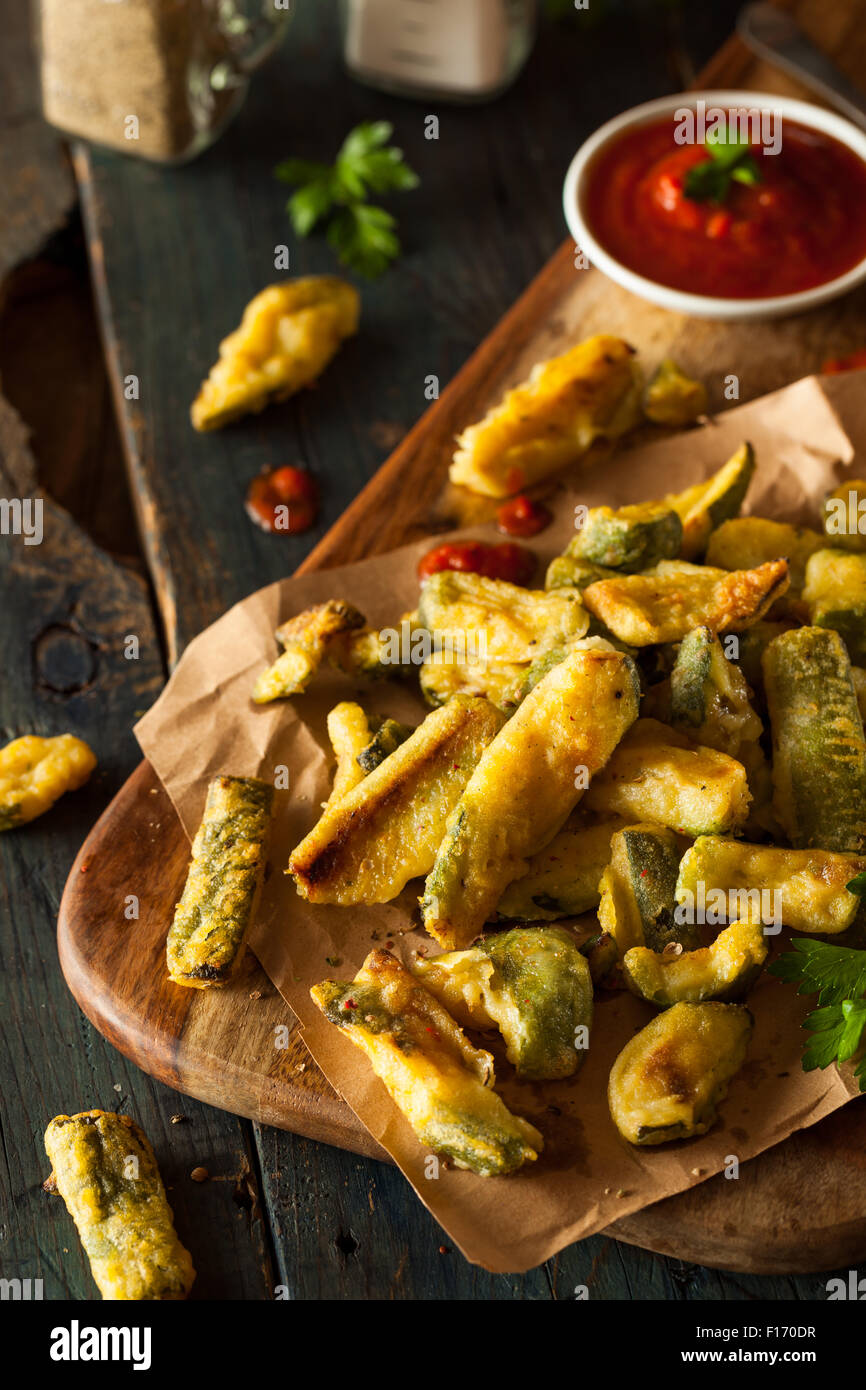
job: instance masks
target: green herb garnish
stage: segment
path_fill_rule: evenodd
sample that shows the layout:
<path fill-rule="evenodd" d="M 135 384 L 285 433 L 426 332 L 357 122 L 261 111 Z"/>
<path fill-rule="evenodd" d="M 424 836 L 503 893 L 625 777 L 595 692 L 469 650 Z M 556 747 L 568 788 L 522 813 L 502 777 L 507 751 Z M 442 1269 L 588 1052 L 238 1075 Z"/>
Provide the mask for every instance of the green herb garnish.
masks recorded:
<path fill-rule="evenodd" d="M 866 870 L 859 873 L 851 880 L 846 884 L 846 890 L 859 897 L 866 897 Z"/>
<path fill-rule="evenodd" d="M 709 156 L 707 160 L 692 167 L 686 175 L 684 190 L 686 197 L 698 202 L 710 201 L 721 204 L 725 201 L 732 181 L 752 186 L 762 183 L 762 176 L 757 162 L 752 154 L 749 141 L 738 136 L 732 127 L 725 127 L 706 139 L 703 146 Z"/>
<path fill-rule="evenodd" d="M 396 219 L 386 210 L 367 201 L 370 192 L 378 194 L 417 187 L 419 178 L 404 160 L 401 150 L 388 144 L 394 129 L 388 121 L 364 122 L 353 129 L 345 139 L 332 166 L 295 158 L 284 161 L 274 171 L 279 180 L 298 187 L 286 205 L 296 234 L 304 238 L 326 217 L 326 237 L 342 264 L 368 278 L 378 277 L 400 253 L 400 243 L 395 231 Z"/>
<path fill-rule="evenodd" d="M 803 1070 L 808 1071 L 847 1061 L 858 1052 L 866 1023 L 866 951 L 832 945 L 803 938 L 796 938 L 791 941 L 792 950 L 784 953 L 769 969 L 769 973 L 786 982 L 798 982 L 798 994 L 817 994 L 819 1007 L 806 1017 L 803 1026 L 811 1035 L 805 1045 L 802 1062 Z M 855 1069 L 861 1091 L 866 1091 L 866 1055 Z"/>

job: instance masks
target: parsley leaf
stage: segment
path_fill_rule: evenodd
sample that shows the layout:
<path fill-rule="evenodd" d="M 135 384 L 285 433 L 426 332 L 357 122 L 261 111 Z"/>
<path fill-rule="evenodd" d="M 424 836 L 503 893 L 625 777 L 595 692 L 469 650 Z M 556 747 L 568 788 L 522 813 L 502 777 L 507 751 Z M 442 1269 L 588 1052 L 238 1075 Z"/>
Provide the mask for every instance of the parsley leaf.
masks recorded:
<path fill-rule="evenodd" d="M 851 880 L 846 884 L 847 891 L 858 896 L 862 897 L 866 896 L 866 870 L 859 873 Z"/>
<path fill-rule="evenodd" d="M 866 951 L 831 945 L 821 941 L 795 937 L 791 942 L 792 950 L 785 953 L 768 969 L 768 973 L 788 982 L 801 981 L 798 994 L 817 994 L 820 1004 L 838 1004 L 846 999 L 859 998 L 866 994 Z"/>
<path fill-rule="evenodd" d="M 810 1035 L 804 1049 L 802 1065 L 805 1072 L 850 1060 L 859 1051 L 866 1023 L 866 951 L 834 946 L 818 941 L 796 938 L 791 941 L 792 950 L 784 953 L 769 969 L 769 973 L 786 982 L 799 982 L 798 994 L 817 994 L 819 1006 L 805 1018 L 803 1027 Z M 866 1091 L 866 1055 L 855 1069 L 861 1091 Z"/>
<path fill-rule="evenodd" d="M 810 1013 L 804 1021 L 803 1027 L 812 1034 L 806 1044 L 803 1056 L 803 1069 L 807 1071 L 831 1065 L 834 1061 L 843 1062 L 849 1059 L 856 1053 L 866 1021 L 866 1000 L 846 1000 L 840 1004 L 823 1007 Z"/>
<path fill-rule="evenodd" d="M 334 202 L 334 192 L 330 176 L 306 183 L 294 193 L 287 204 L 293 227 L 297 235 L 305 238 L 325 214 L 331 210 Z"/>
<path fill-rule="evenodd" d="M 327 231 L 328 242 L 336 252 L 341 263 L 348 266 L 367 278 L 377 278 L 400 253 L 400 241 L 392 230 L 396 223 L 395 218 L 385 210 L 374 205 L 358 203 L 342 208 L 330 222 Z"/>
<path fill-rule="evenodd" d="M 367 201 L 370 192 L 379 194 L 416 188 L 420 179 L 406 163 L 400 150 L 388 144 L 394 129 L 388 121 L 359 123 L 346 137 L 332 166 L 300 159 L 288 159 L 275 168 L 275 176 L 283 182 L 298 186 L 286 205 L 296 234 L 304 238 L 326 218 L 326 237 L 342 264 L 371 279 L 379 276 L 400 253 L 401 245 L 394 230 L 397 221 L 388 211 Z"/>
<path fill-rule="evenodd" d="M 695 202 L 712 201 L 721 205 L 727 196 L 732 181 L 755 187 L 763 181 L 757 161 L 751 153 L 748 140 L 740 138 L 730 126 L 717 132 L 714 138 L 707 137 L 704 146 L 709 158 L 691 168 L 687 173 L 684 186 L 685 196 Z"/>

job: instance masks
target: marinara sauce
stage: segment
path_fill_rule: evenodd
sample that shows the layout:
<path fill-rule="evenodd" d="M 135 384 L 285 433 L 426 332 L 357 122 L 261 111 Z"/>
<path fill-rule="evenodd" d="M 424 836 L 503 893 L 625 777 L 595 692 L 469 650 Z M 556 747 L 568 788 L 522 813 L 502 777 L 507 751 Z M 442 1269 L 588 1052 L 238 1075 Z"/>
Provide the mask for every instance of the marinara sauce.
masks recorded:
<path fill-rule="evenodd" d="M 543 503 L 533 500 L 523 493 L 501 504 L 497 509 L 496 516 L 498 529 L 505 534 L 512 536 L 526 538 L 536 535 L 546 528 L 552 520 L 552 513 Z"/>
<path fill-rule="evenodd" d="M 679 145 L 675 140 L 676 121 L 670 116 L 629 131 L 602 150 L 590 171 L 586 206 L 588 223 L 600 244 L 624 266 L 656 282 L 687 292 L 731 298 L 757 298 L 795 293 L 838 278 L 866 256 L 866 163 L 836 139 L 790 120 L 783 121 L 780 151 L 773 156 L 756 143 L 750 151 L 758 166 L 762 181 L 752 186 L 732 181 L 723 202 L 698 202 L 686 196 L 685 183 L 689 170 L 710 157 L 702 144 Z"/>
<path fill-rule="evenodd" d="M 245 500 L 246 511 L 252 520 L 265 531 L 295 534 L 308 530 L 315 522 L 318 512 L 318 489 L 312 476 L 305 470 L 288 466 L 256 475 L 249 486 Z"/>
<path fill-rule="evenodd" d="M 531 551 L 515 543 L 503 543 L 495 545 L 474 541 L 445 543 L 433 548 L 422 557 L 417 566 L 417 573 L 422 584 L 433 574 L 442 570 L 454 570 L 470 572 L 520 585 L 527 585 L 532 578 L 536 565 L 535 558 Z"/>

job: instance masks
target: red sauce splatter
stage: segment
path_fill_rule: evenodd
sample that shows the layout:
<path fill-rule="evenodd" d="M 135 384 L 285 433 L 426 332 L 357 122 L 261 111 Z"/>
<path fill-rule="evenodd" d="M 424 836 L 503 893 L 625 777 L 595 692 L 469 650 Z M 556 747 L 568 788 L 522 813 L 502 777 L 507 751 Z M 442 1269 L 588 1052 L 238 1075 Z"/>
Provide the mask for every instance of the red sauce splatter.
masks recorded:
<path fill-rule="evenodd" d="M 838 374 L 848 371 L 866 368 L 866 348 L 861 348 L 844 357 L 830 359 L 823 364 L 821 370 L 822 374 Z"/>
<path fill-rule="evenodd" d="M 498 529 L 506 535 L 527 538 L 538 534 L 550 524 L 552 517 L 550 510 L 542 503 L 533 500 L 523 493 L 499 506 L 496 515 Z"/>
<path fill-rule="evenodd" d="M 536 563 L 534 555 L 524 547 L 514 543 L 503 543 L 495 545 L 474 541 L 446 543 L 433 548 L 422 557 L 418 565 L 418 576 L 423 584 L 433 573 L 443 570 L 453 570 L 470 572 L 520 585 L 527 585 L 534 574 Z"/>
<path fill-rule="evenodd" d="M 316 520 L 319 502 L 317 485 L 310 472 L 294 467 L 287 466 L 260 474 L 251 481 L 244 504 L 248 515 L 262 529 L 270 533 L 296 534 L 308 530 Z"/>
<path fill-rule="evenodd" d="M 844 144 L 814 129 L 784 119 L 781 147 L 775 155 L 756 143 L 750 148 L 762 178 L 755 186 L 732 182 L 723 204 L 686 197 L 685 186 L 689 171 L 709 158 L 703 144 L 677 144 L 675 118 L 666 117 L 628 131 L 600 152 L 589 173 L 586 204 L 589 224 L 603 247 L 625 266 L 658 283 L 686 291 L 729 298 L 753 298 L 793 293 L 834 280 L 866 257 L 866 163 Z"/>

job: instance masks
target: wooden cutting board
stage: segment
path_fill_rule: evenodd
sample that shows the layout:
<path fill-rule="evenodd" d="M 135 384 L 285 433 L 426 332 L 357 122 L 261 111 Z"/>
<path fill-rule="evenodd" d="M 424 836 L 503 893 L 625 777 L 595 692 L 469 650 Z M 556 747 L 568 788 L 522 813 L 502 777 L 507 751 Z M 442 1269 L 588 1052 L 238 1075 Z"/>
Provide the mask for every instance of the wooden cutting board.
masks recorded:
<path fill-rule="evenodd" d="M 387 1158 L 309 1059 L 296 1030 L 284 1052 L 273 1047 L 274 1028 L 290 1021 L 289 1010 L 252 958 L 234 986 L 219 992 L 176 990 L 164 977 L 164 941 L 171 910 L 185 879 L 189 847 L 169 802 L 148 764 L 142 763 L 95 826 L 73 866 L 59 910 L 58 943 L 64 976 L 84 1013 L 118 1049 L 159 1080 L 219 1107 L 373 1157 Z M 669 352 L 708 384 L 712 409 L 724 409 L 726 382 L 735 375 L 741 401 L 763 394 L 818 368 L 823 360 L 866 343 L 866 291 L 811 315 L 760 326 L 701 324 L 645 305 L 592 271 L 575 269 L 573 245 L 565 244 L 307 560 L 301 569 L 325 568 L 397 546 L 413 538 L 490 515 L 490 505 L 446 486 L 453 434 L 480 415 L 507 385 L 522 378 L 534 362 L 595 331 L 619 332 L 635 345 L 649 366 Z M 866 1101 L 859 1101 L 745 1165 L 735 1185 L 720 1176 L 610 1227 L 618 1239 L 717 1268 L 757 1273 L 795 1273 L 857 1264 L 866 1254 Z M 802 94 L 793 84 L 755 60 L 734 39 L 702 76 L 702 84 Z M 866 39 L 845 5 L 804 2 L 793 7 L 801 19 L 851 71 L 853 45 L 866 55 Z M 128 918 L 132 891 L 138 900 L 139 918 Z"/>

